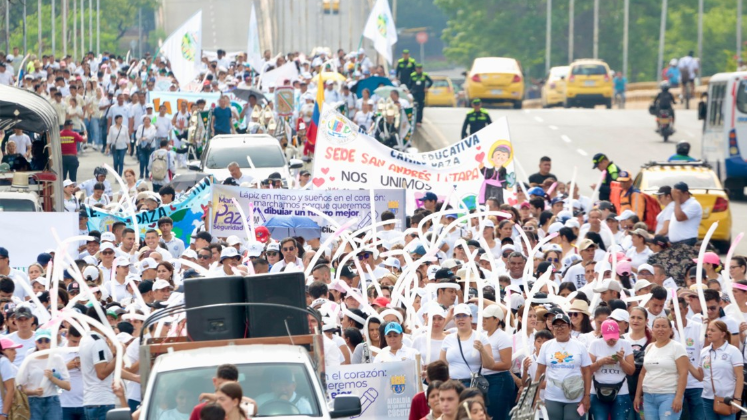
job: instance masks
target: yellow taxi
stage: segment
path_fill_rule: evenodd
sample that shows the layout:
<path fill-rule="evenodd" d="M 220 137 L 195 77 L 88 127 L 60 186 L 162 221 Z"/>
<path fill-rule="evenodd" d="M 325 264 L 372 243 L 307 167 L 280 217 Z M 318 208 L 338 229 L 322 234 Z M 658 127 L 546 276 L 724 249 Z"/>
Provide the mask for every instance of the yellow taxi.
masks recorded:
<path fill-rule="evenodd" d="M 522 102 L 524 95 L 524 82 L 521 65 L 516 59 L 504 57 L 482 57 L 474 60 L 471 70 L 466 74 L 465 91 L 468 104 L 477 97 L 483 102 L 510 102 L 516 110 L 522 108 Z"/>
<path fill-rule="evenodd" d="M 456 98 L 452 81 L 449 77 L 443 76 L 431 76 L 433 84 L 428 90 L 426 94 L 425 103 L 426 106 L 439 106 L 456 107 Z"/>
<path fill-rule="evenodd" d="M 656 193 L 661 186 L 672 186 L 678 182 L 685 182 L 694 198 L 702 205 L 703 215 L 698 234 L 699 239 L 703 238 L 714 222 L 719 223 L 711 239 L 714 244 L 721 252 L 726 253 L 731 245 L 732 218 L 729 199 L 727 192 L 723 187 L 717 175 L 708 164 L 701 162 L 652 162 L 644 165 L 634 181 L 634 185 L 643 192 L 650 194 Z"/>
<path fill-rule="evenodd" d="M 559 66 L 551 68 L 546 78 L 541 90 L 541 103 L 543 108 L 548 108 L 554 106 L 562 106 L 565 99 L 565 83 L 569 70 L 569 66 Z"/>
<path fill-rule="evenodd" d="M 593 107 L 596 105 L 605 105 L 609 110 L 612 106 L 613 94 L 613 78 L 608 65 L 604 61 L 593 59 L 576 60 L 570 64 L 569 74 L 566 80 L 565 87 L 565 98 L 564 107 L 569 108 L 574 106 L 585 107 Z"/>
<path fill-rule="evenodd" d="M 323 0 L 323 10 L 325 14 L 339 14 L 340 8 L 340 0 Z"/>

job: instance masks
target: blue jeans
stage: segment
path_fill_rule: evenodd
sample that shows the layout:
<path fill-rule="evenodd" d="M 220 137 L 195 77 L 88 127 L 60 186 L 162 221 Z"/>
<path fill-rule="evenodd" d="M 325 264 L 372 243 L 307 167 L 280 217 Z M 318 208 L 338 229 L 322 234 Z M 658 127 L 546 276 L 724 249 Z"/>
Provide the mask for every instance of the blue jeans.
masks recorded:
<path fill-rule="evenodd" d="M 674 412 L 672 409 L 672 404 L 674 400 L 675 394 L 655 394 L 643 393 L 643 408 L 645 420 L 679 420 L 682 412 Z"/>
<path fill-rule="evenodd" d="M 88 141 L 89 144 L 93 144 L 97 146 L 101 146 L 104 144 L 101 140 L 101 125 L 100 118 L 91 118 L 89 124 L 90 125 Z"/>
<path fill-rule="evenodd" d="M 85 415 L 83 407 L 62 407 L 62 420 L 85 420 Z"/>
<path fill-rule="evenodd" d="M 140 405 L 141 403 L 142 402 L 131 399 L 128 399 L 127 402 L 130 409 L 130 411 L 134 413 Z"/>
<path fill-rule="evenodd" d="M 484 375 L 489 384 L 488 394 L 486 400 L 489 403 L 487 407 L 489 416 L 494 420 L 508 420 L 510 409 L 514 406 L 516 397 L 515 384 L 510 373 L 507 371 L 494 374 Z"/>
<path fill-rule="evenodd" d="M 122 149 L 116 149 L 112 150 L 113 160 L 113 168 L 121 177 L 124 169 L 124 160 L 127 150 L 126 148 Z"/>
<path fill-rule="evenodd" d="M 714 403 L 714 399 L 707 399 L 703 398 L 702 401 L 704 406 L 705 414 L 704 418 L 707 420 L 735 420 L 736 414 L 734 413 L 728 416 L 718 415 L 713 411 Z M 691 416 L 692 420 L 698 417 Z"/>
<path fill-rule="evenodd" d="M 601 419 L 605 420 L 609 418 L 612 420 L 627 420 L 629 414 L 632 409 L 632 403 L 629 395 L 618 395 L 612 403 L 601 402 L 593 392 L 590 399 L 591 403 L 590 412 L 594 419 Z"/>
<path fill-rule="evenodd" d="M 48 397 L 28 397 L 30 410 L 31 419 L 62 420 L 62 410 L 59 398 L 58 396 L 52 396 Z"/>
<path fill-rule="evenodd" d="M 683 402 L 683 411 L 686 406 L 689 414 L 689 418 L 694 419 L 703 418 L 705 414 L 704 413 L 704 401 L 702 397 L 703 388 L 690 388 L 685 390 Z"/>
<path fill-rule="evenodd" d="M 109 411 L 114 409 L 116 407 L 113 405 L 102 405 L 98 406 L 84 406 L 85 418 L 87 420 L 106 420 L 106 415 Z"/>
<path fill-rule="evenodd" d="M 140 171 L 139 175 L 139 179 L 147 179 L 149 175 L 148 167 L 150 156 L 153 152 L 153 149 L 151 148 L 146 149 L 138 146 L 138 156 Z"/>

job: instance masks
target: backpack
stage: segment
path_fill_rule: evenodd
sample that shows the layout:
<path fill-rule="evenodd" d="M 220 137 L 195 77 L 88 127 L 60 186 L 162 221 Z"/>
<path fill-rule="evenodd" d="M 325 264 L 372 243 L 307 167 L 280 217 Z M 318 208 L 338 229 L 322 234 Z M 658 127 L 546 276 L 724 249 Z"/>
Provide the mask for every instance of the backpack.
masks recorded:
<path fill-rule="evenodd" d="M 658 200 L 654 197 L 648 194 L 641 192 L 644 199 L 645 205 L 644 216 L 642 221 L 646 223 L 649 231 L 655 232 L 656 227 L 657 223 L 657 217 L 662 210 L 661 205 Z"/>
<path fill-rule="evenodd" d="M 8 420 L 30 420 L 31 418 L 29 402 L 28 397 L 21 386 L 17 386 L 12 404 L 7 417 Z M 0 393 L 3 401 L 5 398 L 6 391 L 4 386 L 0 386 Z M 0 376 L 0 383 L 5 383 Z"/>
<path fill-rule="evenodd" d="M 168 172 L 168 152 L 161 153 L 156 151 L 153 155 L 153 159 L 151 167 L 152 180 L 160 181 L 166 179 Z"/>

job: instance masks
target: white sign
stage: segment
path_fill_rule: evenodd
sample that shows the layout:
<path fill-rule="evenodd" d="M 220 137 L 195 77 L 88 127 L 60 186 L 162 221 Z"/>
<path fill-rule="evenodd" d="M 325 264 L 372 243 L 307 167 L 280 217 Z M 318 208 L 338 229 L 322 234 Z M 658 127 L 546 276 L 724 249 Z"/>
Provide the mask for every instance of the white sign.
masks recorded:
<path fill-rule="evenodd" d="M 181 26 L 172 33 L 163 44 L 160 51 L 168 60 L 172 71 L 180 84 L 185 85 L 194 80 L 198 74 L 202 53 L 202 10 L 200 10 Z"/>
<path fill-rule="evenodd" d="M 34 213 L 24 212 L 0 212 L 0 231 L 5 239 L 0 245 L 9 251 L 10 266 L 26 271 L 29 265 L 37 261 L 37 256 L 51 248 L 57 248 L 57 243 L 51 229 L 54 228 L 61 241 L 73 236 L 79 235 L 78 222 L 78 212 L 51 213 L 43 212 Z M 69 254 L 76 260 L 79 254 L 77 250 L 78 242 L 73 242 L 68 248 Z"/>

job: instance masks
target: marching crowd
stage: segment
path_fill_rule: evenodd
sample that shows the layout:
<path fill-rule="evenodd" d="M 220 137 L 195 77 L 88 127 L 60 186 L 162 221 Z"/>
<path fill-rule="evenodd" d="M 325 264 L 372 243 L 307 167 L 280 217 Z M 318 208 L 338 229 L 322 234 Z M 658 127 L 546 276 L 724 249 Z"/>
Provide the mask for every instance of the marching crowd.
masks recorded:
<path fill-rule="evenodd" d="M 394 213 L 382 212 L 375 238 L 365 233 L 347 243 L 341 236 L 325 246 L 320 237 L 273 238 L 265 226 L 256 227 L 254 238 L 217 237 L 200 225 L 185 243 L 173 233 L 174 221 L 164 216 L 141 237 L 132 227 L 117 221 L 106 233 L 90 229 L 86 207 L 105 207 L 130 199 L 137 208 L 150 210 L 172 203 L 180 195 L 168 183 L 179 164 L 174 152 L 189 142 L 190 110 L 182 109 L 172 118 L 146 104 L 146 95 L 170 69 L 158 56 L 126 64 L 121 57 L 88 55 L 82 62 L 46 57 L 28 62 L 22 84 L 50 99 L 62 123 L 66 211 L 79 212 L 79 233 L 86 236 L 69 262 L 51 247 L 24 271 L 16 269 L 8 250 L 0 246 L 0 262 L 2 417 L 27 398 L 32 419 L 102 419 L 115 405 L 130 407 L 136 414 L 140 399 L 138 339 L 185 334 L 185 316 L 167 319 L 162 328 L 142 330 L 143 320 L 156 311 L 183 302 L 185 279 L 302 270 L 307 274 L 306 303 L 321 314 L 326 366 L 421 359 L 427 391 L 414 396 L 409 419 L 505 419 L 531 381 L 541 381 L 538 389 L 549 419 L 631 419 L 679 419 L 684 411 L 691 419 L 734 419 L 743 400 L 747 301 L 747 258 L 734 255 L 727 268 L 713 249 L 699 258 L 698 230 L 704 211 L 683 182 L 661 187 L 656 196 L 662 208 L 653 221 L 647 218 L 630 176 L 601 152 L 593 157 L 593 165 L 607 174 L 596 197 L 581 196 L 575 184 L 553 176 L 551 158 L 543 158 L 512 206 L 493 196 L 466 216 L 431 192 L 423 193 L 405 226 L 397 226 Z M 262 69 L 248 69 L 240 58 L 231 62 L 221 50 L 214 61 L 206 59 L 200 92 L 229 92 L 233 87 L 254 86 L 254 75 L 296 60 L 301 74 L 296 94 L 314 102 L 321 69 L 330 66 L 351 81 L 385 73 L 362 54 L 318 52 L 310 61 L 295 53 L 274 58 L 267 52 Z M 215 377 L 216 393 L 204 397 L 214 403 L 195 407 L 199 401 L 181 401 L 178 394 L 163 409 L 169 419 L 252 417 L 239 406 L 243 397 L 235 367 L 221 365 Z M 115 170 L 124 176 L 127 191 L 114 192 L 104 169 L 97 169 L 92 180 L 76 183 L 78 144 L 87 141 L 113 156 Z M 324 98 L 343 99 L 349 116 L 373 126 L 371 91 L 360 102 L 349 100 L 350 86 Z M 393 76 L 406 85 L 428 87 L 419 67 L 408 56 L 399 61 Z M 66 318 L 57 331 L 51 305 L 91 317 L 91 331 L 82 331 Z M 124 387 L 113 383 L 116 348 L 106 335 L 109 325 L 124 348 Z M 217 112 L 207 135 L 236 132 L 234 111 Z M 8 139 L 8 154 L 27 156 L 30 150 L 23 133 L 15 133 Z M 296 115 L 292 129 L 302 138 L 310 117 L 305 108 Z M 3 76 L 17 58 L 0 54 L 0 83 L 13 82 L 13 76 Z M 124 155 L 138 153 L 141 173 L 123 169 Z M 241 186 L 243 175 L 237 166 L 231 168 L 231 182 Z M 71 350 L 63 353 L 44 353 L 54 342 Z M 271 176 L 261 185 L 281 189 L 283 184 Z M 410 88 L 414 102 L 422 103 L 418 88 Z M 54 264 L 64 264 L 58 279 L 53 274 Z M 299 143 L 294 146 L 313 151 L 313 145 Z M 76 195 L 76 189 L 87 193 L 82 203 Z M 305 399 L 293 402 L 304 413 Z M 173 79 L 167 89 L 182 89 Z M 393 92 L 383 110 L 398 98 Z"/>

